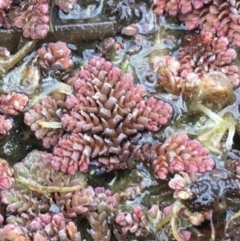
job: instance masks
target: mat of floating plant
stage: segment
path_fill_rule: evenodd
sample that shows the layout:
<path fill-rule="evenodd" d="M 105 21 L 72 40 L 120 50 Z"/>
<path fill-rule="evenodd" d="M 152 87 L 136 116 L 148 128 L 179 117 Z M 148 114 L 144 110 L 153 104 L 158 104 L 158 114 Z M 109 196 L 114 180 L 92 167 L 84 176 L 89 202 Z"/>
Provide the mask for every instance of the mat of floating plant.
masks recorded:
<path fill-rule="evenodd" d="M 228 241 L 237 240 L 240 229 L 240 178 L 239 67 L 238 47 L 240 17 L 238 13 L 240 1 L 185 0 L 141 0 L 104 1 L 100 0 L 57 0 L 53 1 L 39 0 L 0 0 L 0 90 L 0 191 L 1 195 L 0 232 L 2 241 L 93 240 L 99 241 L 126 240 L 170 240 L 184 241 L 195 240 Z"/>

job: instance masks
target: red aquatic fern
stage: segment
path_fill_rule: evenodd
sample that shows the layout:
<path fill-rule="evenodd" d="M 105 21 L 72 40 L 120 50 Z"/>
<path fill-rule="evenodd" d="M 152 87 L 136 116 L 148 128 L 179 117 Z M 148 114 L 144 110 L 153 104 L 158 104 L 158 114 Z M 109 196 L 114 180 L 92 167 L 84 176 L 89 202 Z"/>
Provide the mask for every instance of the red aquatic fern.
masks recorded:
<path fill-rule="evenodd" d="M 187 135 L 183 134 L 172 135 L 168 140 L 166 140 L 160 148 L 158 157 L 153 161 L 152 165 L 156 176 L 161 179 L 166 179 L 170 173 L 178 173 L 184 171 L 188 173 L 195 172 L 205 172 L 212 169 L 215 165 L 214 161 L 208 154 L 208 150 L 201 145 L 199 141 L 195 140 L 190 140 Z"/>
<path fill-rule="evenodd" d="M 162 15 L 164 11 L 165 11 L 171 15 L 174 16 L 178 14 L 179 13 L 186 14 L 193 11 L 194 9 L 198 9 L 202 8 L 205 4 L 207 4 L 211 2 L 211 0 L 154 0 L 153 5 L 156 6 L 155 11 L 156 14 L 161 15 Z"/>
<path fill-rule="evenodd" d="M 239 1 L 227 1 L 221 0 L 219 1 L 213 1 L 213 3 L 201 9 L 195 11 L 191 13 L 181 16 L 180 19 L 185 22 L 187 27 L 189 30 L 198 27 L 201 29 L 201 34 L 204 34 L 208 32 L 214 33 L 213 34 L 218 37 L 227 37 L 228 41 L 235 47 L 239 47 L 240 31 L 239 25 L 240 21 L 240 16 L 239 12 L 240 6 Z M 195 26 L 191 23 L 194 18 Z"/>
<path fill-rule="evenodd" d="M 45 47 L 40 48 L 37 52 L 39 57 L 39 61 L 41 66 L 46 69 L 61 70 L 66 70 L 72 66 L 73 62 L 71 58 L 71 50 L 67 47 L 66 43 L 60 41 L 55 43 L 50 43 Z"/>
<path fill-rule="evenodd" d="M 1 95 L 0 98 L 0 112 L 4 114 L 12 115 L 16 115 L 23 111 L 28 102 L 28 97 L 22 94 L 19 94 L 15 92 L 13 92 L 6 95 Z"/>
<path fill-rule="evenodd" d="M 81 240 L 81 236 L 80 232 L 78 232 L 77 228 L 74 222 L 67 220 L 62 213 L 52 215 L 48 213 L 40 215 L 33 220 L 29 223 L 29 231 L 33 233 L 34 237 L 34 241 L 39 239 L 40 238 L 39 237 L 46 238 L 43 240 L 52 240 L 50 239 L 58 240 L 63 239 L 67 241 Z M 35 239 L 37 236 L 38 238 L 38 239 Z"/>
<path fill-rule="evenodd" d="M 35 136 L 43 141 L 43 145 L 45 148 L 49 148 L 52 146 L 56 145 L 58 141 L 63 134 L 63 130 L 60 126 L 60 128 L 50 128 L 44 127 L 43 123 L 52 122 L 60 122 L 60 118 L 58 115 L 58 111 L 60 110 L 60 106 L 58 104 L 56 99 L 51 96 L 47 96 L 39 101 L 38 103 L 34 104 L 32 108 L 25 113 L 24 117 L 24 121 L 26 125 L 30 126 L 31 130 L 35 132 Z"/>
<path fill-rule="evenodd" d="M 210 157 L 206 148 L 202 146 L 200 142 L 196 140 L 192 140 L 185 134 L 174 134 L 163 143 L 157 143 L 152 145 L 147 143 L 142 146 L 136 147 L 133 150 L 133 156 L 137 159 L 141 161 L 150 162 L 152 167 L 154 171 L 155 176 L 160 179 L 167 179 L 170 174 L 184 172 L 188 173 L 197 172 L 203 173 L 207 171 L 212 169 L 215 165 L 214 160 Z"/>
<path fill-rule="evenodd" d="M 16 16 L 13 21 L 13 26 L 19 28 L 23 29 L 23 33 L 24 37 L 29 38 L 36 39 L 40 39 L 44 38 L 47 34 L 49 30 L 49 6 L 47 0 L 26 0 L 22 2 L 21 3 L 21 9 Z"/>
<path fill-rule="evenodd" d="M 198 96 L 199 99 L 211 99 L 216 98 L 214 100 L 227 98 L 226 96 L 231 88 L 236 88 L 239 84 L 240 81 L 238 71 L 239 71 L 238 67 L 235 63 L 237 55 L 236 51 L 229 46 L 229 40 L 225 37 L 221 37 L 219 38 L 215 37 L 210 33 L 203 36 L 191 35 L 185 35 L 183 46 L 180 48 L 178 60 L 170 56 L 164 56 L 161 58 L 157 58 L 154 64 L 154 68 L 158 71 L 160 83 L 168 92 L 175 94 L 183 94 L 189 96 Z M 212 89 L 211 96 L 204 96 L 208 89 Z M 219 72 L 215 77 L 215 73 Z"/>
<path fill-rule="evenodd" d="M 11 120 L 6 118 L 5 116 L 1 115 L 0 116 L 0 135 L 5 135 L 11 130 L 12 126 L 12 122 Z"/>
<path fill-rule="evenodd" d="M 7 189 L 11 188 L 13 181 L 13 176 L 12 178 L 13 172 L 13 171 L 9 165 L 4 159 L 0 159 L 0 189 Z"/>
<path fill-rule="evenodd" d="M 146 232 L 148 227 L 147 226 L 147 221 L 143 211 L 141 207 L 139 206 L 137 206 L 133 208 L 131 212 L 121 212 L 116 216 L 115 221 L 117 224 L 121 226 L 121 231 L 122 229 L 123 234 L 131 233 L 137 236 L 139 236 Z"/>
<path fill-rule="evenodd" d="M 100 57 L 93 57 L 84 68 L 75 77 L 75 82 L 74 87 L 76 92 L 68 97 L 65 103 L 69 113 L 62 116 L 61 121 L 64 129 L 71 133 L 63 138 L 54 149 L 52 165 L 55 169 L 73 174 L 78 170 L 87 171 L 91 160 L 96 161 L 101 165 L 106 167 L 109 171 L 113 169 L 124 168 L 126 159 L 129 157 L 130 153 L 129 147 L 131 143 L 129 137 L 145 130 L 152 131 L 157 131 L 161 126 L 166 124 L 172 114 L 172 107 L 166 102 L 152 98 L 145 100 L 143 98 L 146 94 L 145 88 L 141 85 L 134 85 L 132 76 L 128 74 L 122 74 L 119 68 L 115 67 L 111 63 Z"/>

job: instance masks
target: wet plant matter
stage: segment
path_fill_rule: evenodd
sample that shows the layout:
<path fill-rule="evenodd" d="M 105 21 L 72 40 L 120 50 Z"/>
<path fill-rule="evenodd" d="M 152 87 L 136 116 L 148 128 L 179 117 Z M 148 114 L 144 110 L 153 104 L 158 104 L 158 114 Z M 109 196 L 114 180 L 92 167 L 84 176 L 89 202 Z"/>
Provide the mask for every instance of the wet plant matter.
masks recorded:
<path fill-rule="evenodd" d="M 0 99 L 0 191 L 1 195 L 0 230 L 1 240 L 7 241 L 16 240 L 94 240 L 98 241 L 123 240 L 175 240 L 179 241 L 196 240 L 216 240 L 223 241 L 238 240 L 239 226 L 240 185 L 239 106 L 239 58 L 238 53 L 239 1 L 196 1 L 170 0 L 142 1 L 127 0 L 117 1 L 37 0 L 14 1 L 0 1 L 0 45 L 0 88 L 1 92 Z"/>

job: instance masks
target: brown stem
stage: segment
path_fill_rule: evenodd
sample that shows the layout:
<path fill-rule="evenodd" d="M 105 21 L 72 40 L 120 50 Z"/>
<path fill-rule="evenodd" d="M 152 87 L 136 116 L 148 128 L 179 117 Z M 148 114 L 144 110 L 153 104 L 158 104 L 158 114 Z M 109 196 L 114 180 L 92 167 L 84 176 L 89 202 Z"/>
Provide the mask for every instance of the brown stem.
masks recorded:
<path fill-rule="evenodd" d="M 30 41 L 23 46 L 17 53 L 7 58 L 6 57 L 2 58 L 0 58 L 0 76 L 3 76 L 7 71 L 13 67 L 22 59 L 32 50 L 35 45 L 37 41 L 36 40 L 34 41 Z"/>
<path fill-rule="evenodd" d="M 73 24 L 56 24 L 55 27 L 54 32 L 49 32 L 47 36 L 43 40 L 39 40 L 40 42 L 61 41 L 72 43 L 78 43 L 84 40 L 91 40 L 100 39 L 111 36 L 115 36 L 118 27 L 116 23 L 111 21 L 105 21 L 105 22 Z M 6 47 L 6 48 L 11 50 L 15 48 L 19 42 L 22 35 L 21 31 L 14 29 L 7 30 L 5 29 L 0 29 L 0 46 Z"/>

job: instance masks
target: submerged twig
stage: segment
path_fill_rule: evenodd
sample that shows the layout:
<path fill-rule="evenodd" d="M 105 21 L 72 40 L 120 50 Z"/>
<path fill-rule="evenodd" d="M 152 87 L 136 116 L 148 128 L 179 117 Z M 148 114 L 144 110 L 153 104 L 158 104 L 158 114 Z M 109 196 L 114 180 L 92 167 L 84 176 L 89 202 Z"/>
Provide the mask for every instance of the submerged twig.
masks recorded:
<path fill-rule="evenodd" d="M 0 76 L 3 76 L 9 70 L 13 67 L 22 59 L 31 51 L 36 44 L 37 42 L 35 39 L 34 41 L 30 41 L 23 46 L 17 53 L 7 58 L 0 58 Z"/>

